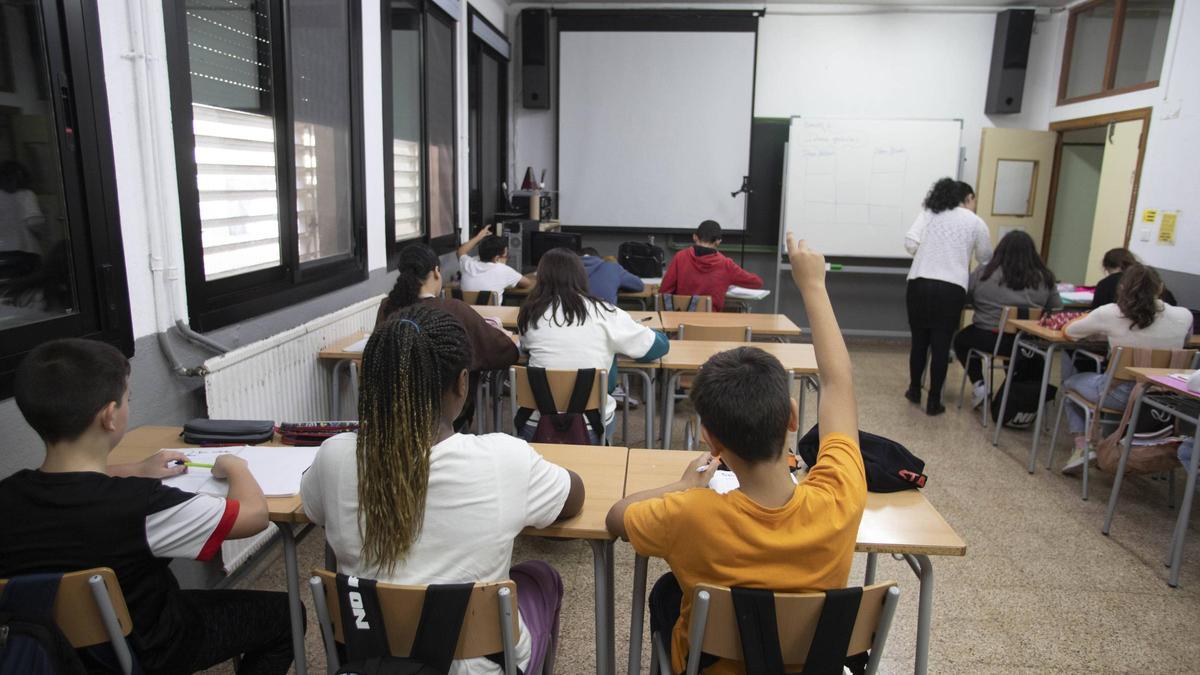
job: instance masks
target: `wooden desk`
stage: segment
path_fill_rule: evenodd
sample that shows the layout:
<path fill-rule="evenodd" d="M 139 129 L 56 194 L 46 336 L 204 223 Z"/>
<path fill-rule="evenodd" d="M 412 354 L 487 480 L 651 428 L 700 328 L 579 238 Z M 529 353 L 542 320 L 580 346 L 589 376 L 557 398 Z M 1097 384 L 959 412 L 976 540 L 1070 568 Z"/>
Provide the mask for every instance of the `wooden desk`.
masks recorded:
<path fill-rule="evenodd" d="M 470 305 L 475 311 L 485 318 L 493 318 L 499 320 L 504 327 L 514 331 L 517 326 L 517 319 L 520 308 L 511 306 Z"/>
<path fill-rule="evenodd" d="M 627 300 L 639 302 L 643 310 L 647 309 L 647 304 L 652 301 L 657 293 L 659 287 L 659 283 L 648 283 L 643 279 L 644 287 L 642 291 L 619 291 L 617 296 L 618 300 Z M 518 288 L 514 287 L 505 290 L 505 296 L 518 297 L 523 298 L 527 297 L 534 288 Z M 535 281 L 536 287 L 536 277 L 534 277 Z"/>
<path fill-rule="evenodd" d="M 1200 334 L 1196 334 L 1189 337 L 1186 343 L 1187 347 L 1192 348 L 1200 348 Z"/>
<path fill-rule="evenodd" d="M 1197 371 L 1191 369 L 1130 367 L 1125 369 L 1122 374 L 1126 376 L 1131 376 L 1138 382 L 1152 381 L 1150 378 L 1164 377 L 1174 373 L 1188 373 L 1189 375 Z M 1186 383 L 1181 383 L 1177 386 L 1169 385 L 1163 385 L 1181 393 L 1200 397 L 1200 393 L 1192 392 L 1186 389 Z"/>
<path fill-rule="evenodd" d="M 866 584 L 874 583 L 876 555 L 881 553 L 903 555 L 920 581 L 915 672 L 921 674 L 926 672 L 932 615 L 932 564 L 928 556 L 965 556 L 966 544 L 920 491 L 909 490 L 895 493 L 869 493 L 857 538 L 856 551 L 868 553 Z M 625 491 L 627 495 L 671 483 L 677 479 L 697 453 L 660 450 L 630 449 Z M 639 555 L 635 570 L 634 607 L 644 607 L 646 560 Z M 634 654 L 640 659 L 641 618 L 635 610 L 632 623 L 629 672 L 636 672 Z"/>
<path fill-rule="evenodd" d="M 730 326 L 749 327 L 754 337 L 764 336 L 773 337 L 797 337 L 801 335 L 801 329 L 785 315 L 776 314 L 707 312 L 659 311 L 663 327 L 670 332 L 676 332 L 680 324 L 721 327 Z"/>

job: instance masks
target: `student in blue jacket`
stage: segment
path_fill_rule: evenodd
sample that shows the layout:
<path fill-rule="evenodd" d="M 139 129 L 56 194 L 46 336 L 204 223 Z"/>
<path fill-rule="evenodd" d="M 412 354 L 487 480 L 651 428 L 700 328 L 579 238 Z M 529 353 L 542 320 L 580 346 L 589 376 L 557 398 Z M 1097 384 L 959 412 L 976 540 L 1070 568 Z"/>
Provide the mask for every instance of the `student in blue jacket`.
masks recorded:
<path fill-rule="evenodd" d="M 616 305 L 619 291 L 639 292 L 645 289 L 641 279 L 614 262 L 604 260 L 594 248 L 586 247 L 579 252 L 589 280 L 590 293 L 595 296 L 611 304 Z"/>

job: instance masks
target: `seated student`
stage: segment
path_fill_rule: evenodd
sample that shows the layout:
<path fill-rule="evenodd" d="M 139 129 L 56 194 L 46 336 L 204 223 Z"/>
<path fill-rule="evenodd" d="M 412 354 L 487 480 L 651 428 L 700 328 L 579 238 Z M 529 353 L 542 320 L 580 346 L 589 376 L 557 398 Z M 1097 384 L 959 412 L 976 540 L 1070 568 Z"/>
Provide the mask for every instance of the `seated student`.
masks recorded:
<path fill-rule="evenodd" d="M 77 571 L 97 567 L 114 569 L 132 617 L 131 648 L 144 673 L 193 673 L 240 655 L 240 673 L 284 674 L 293 662 L 288 601 L 286 593 L 243 590 L 181 590 L 169 567 L 170 558 L 210 560 L 224 540 L 250 537 L 268 527 L 267 501 L 244 460 L 232 455 L 218 456 L 211 473 L 228 481 L 227 498 L 188 493 L 162 484 L 159 479 L 185 472 L 183 453 L 164 450 L 137 464 L 109 465 L 106 458 L 124 435 L 129 419 L 129 362 L 118 350 L 104 343 L 79 338 L 46 342 L 27 355 L 16 371 L 15 396 L 19 410 L 46 444 L 46 458 L 39 469 L 25 469 L 0 482 L 0 561 L 0 578 L 36 573 Z"/>
<path fill-rule="evenodd" d="M 516 651 L 519 669 L 531 673 L 554 650 L 562 592 L 561 580 L 551 566 L 537 560 L 512 566 L 513 539 L 526 527 L 543 527 L 580 511 L 585 489 L 578 475 L 544 460 L 529 444 L 506 434 L 468 435 L 454 433 L 452 424 L 469 394 L 467 368 L 471 361 L 471 346 L 463 327 L 449 314 L 420 303 L 402 310 L 375 331 L 366 346 L 359 402 L 360 433 L 339 434 L 325 441 L 302 480 L 301 493 L 305 512 L 312 521 L 325 527 L 326 538 L 336 555 L 339 573 L 391 583 L 416 585 L 515 580 L 521 625 Z M 455 662 L 449 673 L 501 673 L 500 666 L 482 658 Z"/>
<path fill-rule="evenodd" d="M 640 361 L 653 361 L 668 352 L 669 342 L 666 336 L 634 320 L 629 314 L 589 292 L 587 276 L 580 258 L 567 248 L 555 248 L 543 255 L 538 265 L 538 282 L 518 313 L 518 330 L 522 337 L 522 349 L 529 353 L 529 366 L 549 369 L 572 370 L 593 368 L 608 370 L 608 387 L 611 394 L 617 383 L 616 355 L 622 354 Z M 616 409 L 616 401 L 610 396 L 603 415 L 606 437 L 611 438 Z M 536 414 L 522 434 L 530 438 L 537 422 Z M 597 440 L 601 430 L 591 429 Z"/>
<path fill-rule="evenodd" d="M 462 290 L 472 292 L 487 291 L 499 296 L 502 303 L 504 289 L 512 287 L 529 288 L 535 284 L 533 280 L 507 265 L 508 253 L 508 244 L 505 238 L 491 234 L 491 225 L 487 225 L 468 241 L 457 248 L 457 254 L 462 275 L 460 285 Z M 478 259 L 467 254 L 478 245 L 479 253 Z"/>
<path fill-rule="evenodd" d="M 701 419 L 701 435 L 712 450 L 691 462 L 677 483 L 630 495 L 611 507 L 605 525 L 614 536 L 628 539 L 638 554 L 665 558 L 672 570 L 655 584 L 649 598 L 651 631 L 673 631 L 669 646 L 674 672 L 682 672 L 685 666 L 692 596 L 698 583 L 789 592 L 818 591 L 844 587 L 850 570 L 858 528 L 867 497 L 864 464 L 858 445 L 857 415 L 849 356 L 824 286 L 825 258 L 801 244 L 797 246 L 789 233 L 787 242 L 793 273 L 811 323 L 813 343 L 823 382 L 818 417 L 822 437 L 818 460 L 799 485 L 793 480 L 784 446 L 787 431 L 797 429 L 798 410 L 788 391 L 787 374 L 777 359 L 754 347 L 743 347 L 715 355 L 700 369 L 689 394 Z M 738 477 L 739 488 L 723 495 L 704 487 L 721 461 Z M 741 665 L 720 660 L 704 673 L 743 673 Z"/>
<path fill-rule="evenodd" d="M 1047 310 L 1061 309 L 1062 305 L 1056 286 L 1054 274 L 1043 263 L 1030 236 L 1023 231 L 1013 230 L 1004 236 L 996 247 L 989 262 L 976 268 L 970 276 L 967 298 L 974 306 L 973 323 L 960 331 L 954 338 L 953 347 L 959 362 L 965 365 L 969 350 L 973 348 L 991 354 L 995 346 L 1002 312 L 1005 306 L 1036 308 Z M 984 402 L 986 393 L 981 361 L 973 358 L 967 372 L 973 386 L 972 403 L 976 408 Z M 1007 355 L 1011 353 L 1014 335 L 1004 335 L 1000 354 Z"/>
<path fill-rule="evenodd" d="M 581 259 L 587 274 L 591 293 L 597 297 L 611 304 L 616 305 L 619 291 L 639 292 L 644 290 L 644 283 L 640 278 L 625 269 L 617 263 L 602 259 L 596 249 L 589 247 L 584 247 L 580 252 Z"/>
<path fill-rule="evenodd" d="M 1161 299 L 1163 283 L 1153 268 L 1133 262 L 1122 272 L 1116 303 L 1105 305 L 1067 324 L 1063 330 L 1068 338 L 1075 339 L 1106 337 L 1110 348 L 1123 347 L 1142 349 L 1182 349 L 1191 331 L 1193 317 L 1188 309 L 1167 305 Z M 1090 462 L 1095 458 L 1095 452 L 1089 450 L 1085 460 L 1084 451 L 1087 444 L 1085 415 L 1079 406 L 1067 405 L 1069 431 L 1074 435 L 1074 453 L 1062 469 L 1063 474 L 1081 473 L 1085 461 Z M 1079 394 L 1093 403 L 1099 401 L 1104 373 L 1086 372 L 1074 373 L 1069 360 L 1065 358 L 1062 362 L 1063 387 Z M 1125 409 L 1134 382 L 1121 382 L 1113 387 L 1104 402 L 1105 407 Z"/>
<path fill-rule="evenodd" d="M 722 311 L 728 286 L 734 285 L 754 289 L 762 288 L 763 280 L 758 275 L 748 272 L 717 250 L 722 240 L 722 229 L 716 221 L 706 220 L 700 224 L 693 236 L 694 246 L 679 252 L 672 257 L 660 289 L 660 293 L 699 296 L 706 295 L 712 297 L 713 311 Z"/>
<path fill-rule="evenodd" d="M 1138 259 L 1126 248 L 1115 248 L 1107 251 L 1102 258 L 1102 263 L 1106 276 L 1096 284 L 1091 309 L 1096 309 L 1104 305 L 1116 303 L 1117 291 L 1123 271 L 1132 265 L 1138 264 Z M 1173 294 L 1164 285 L 1160 299 L 1170 306 L 1178 304 Z"/>
<path fill-rule="evenodd" d="M 464 302 L 441 296 L 443 279 L 438 257 L 428 245 L 417 243 L 405 247 L 400 253 L 398 267 L 399 275 L 392 290 L 381 303 L 376 322 L 376 328 L 402 309 L 417 304 L 438 308 L 454 316 L 466 331 L 473 355 L 470 365 L 470 392 L 477 391 L 481 371 L 503 370 L 519 361 L 519 352 L 509 333 L 483 319 L 481 315 Z M 468 397 L 460 417 L 455 424 L 455 429 L 461 431 L 469 425 L 475 410 L 475 395 Z"/>

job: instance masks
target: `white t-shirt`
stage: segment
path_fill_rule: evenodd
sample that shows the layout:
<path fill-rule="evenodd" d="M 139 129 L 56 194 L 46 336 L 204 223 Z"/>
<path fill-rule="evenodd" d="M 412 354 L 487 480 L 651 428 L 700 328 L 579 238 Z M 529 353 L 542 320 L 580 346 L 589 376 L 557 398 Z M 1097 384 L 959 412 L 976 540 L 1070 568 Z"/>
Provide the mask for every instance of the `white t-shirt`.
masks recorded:
<path fill-rule="evenodd" d="M 1181 349 L 1191 330 L 1193 319 L 1191 312 L 1185 308 L 1168 305 L 1158 300 L 1159 312 L 1151 325 L 1144 328 L 1134 328 L 1130 320 L 1124 317 L 1118 305 L 1114 303 L 1104 305 L 1092 311 L 1086 316 L 1068 325 L 1065 331 L 1068 336 L 1077 339 L 1098 335 L 1107 336 L 1110 347 L 1129 347 L 1141 349 Z"/>
<path fill-rule="evenodd" d="M 956 208 L 935 214 L 925 210 L 918 215 L 905 238 L 906 249 L 915 256 L 907 279 L 921 278 L 939 280 L 958 285 L 967 290 L 969 286 L 970 261 L 972 253 L 979 264 L 987 263 L 993 257 L 989 230 L 983 220 L 970 210 L 962 207 Z"/>
<path fill-rule="evenodd" d="M 521 348 L 529 353 L 528 365 L 541 368 L 566 370 L 592 368 L 612 371 L 614 355 L 621 354 L 637 359 L 647 354 L 655 343 L 655 332 L 644 324 L 634 320 L 626 311 L 606 303 L 597 306 L 588 302 L 587 306 L 589 317 L 581 324 L 566 325 L 560 310 L 552 318 L 550 309 L 521 336 Z M 605 426 L 615 418 L 616 401 L 609 396 L 604 416 Z"/>
<path fill-rule="evenodd" d="M 460 269 L 462 273 L 461 284 L 461 289 L 469 292 L 489 291 L 499 296 L 502 303 L 504 289 L 515 286 L 522 278 L 521 274 L 506 264 L 495 262 L 482 262 L 476 257 L 464 255 L 459 258 Z"/>
<path fill-rule="evenodd" d="M 325 527 L 327 541 L 337 555 L 339 572 L 387 583 L 421 585 L 440 583 L 486 582 L 508 580 L 514 539 L 525 527 L 548 527 L 562 510 L 571 488 L 568 471 L 543 459 L 528 443 L 507 434 L 469 435 L 457 434 L 432 447 L 423 528 L 406 555 L 389 574 L 361 563 L 362 542 L 359 527 L 356 433 L 344 433 L 326 440 L 302 480 L 301 495 L 305 512 L 312 521 Z M 500 667 L 484 658 L 456 661 L 449 675 L 500 674 Z M 527 667 L 530 656 L 530 640 L 523 619 L 516 652 L 519 667 Z"/>

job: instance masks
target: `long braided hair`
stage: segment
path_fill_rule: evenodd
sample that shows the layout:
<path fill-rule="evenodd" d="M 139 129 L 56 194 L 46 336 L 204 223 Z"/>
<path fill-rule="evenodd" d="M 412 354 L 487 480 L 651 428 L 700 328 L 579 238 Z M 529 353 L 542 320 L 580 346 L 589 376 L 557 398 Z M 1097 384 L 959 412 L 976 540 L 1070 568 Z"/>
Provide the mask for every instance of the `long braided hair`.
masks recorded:
<path fill-rule="evenodd" d="M 390 307 L 394 310 L 409 306 L 417 302 L 421 288 L 429 274 L 439 267 L 440 263 L 438 256 L 429 246 L 422 243 L 414 243 L 404 248 L 399 254 L 398 267 L 399 275 L 388 297 Z"/>
<path fill-rule="evenodd" d="M 471 361 L 471 347 L 463 326 L 448 313 L 419 303 L 401 310 L 374 331 L 364 351 L 359 400 L 359 430 L 357 438 L 357 466 L 360 533 L 362 537 L 364 562 L 390 573 L 405 556 L 420 533 L 423 523 L 430 465 L 430 455 L 443 414 L 443 394 L 456 383 Z"/>

